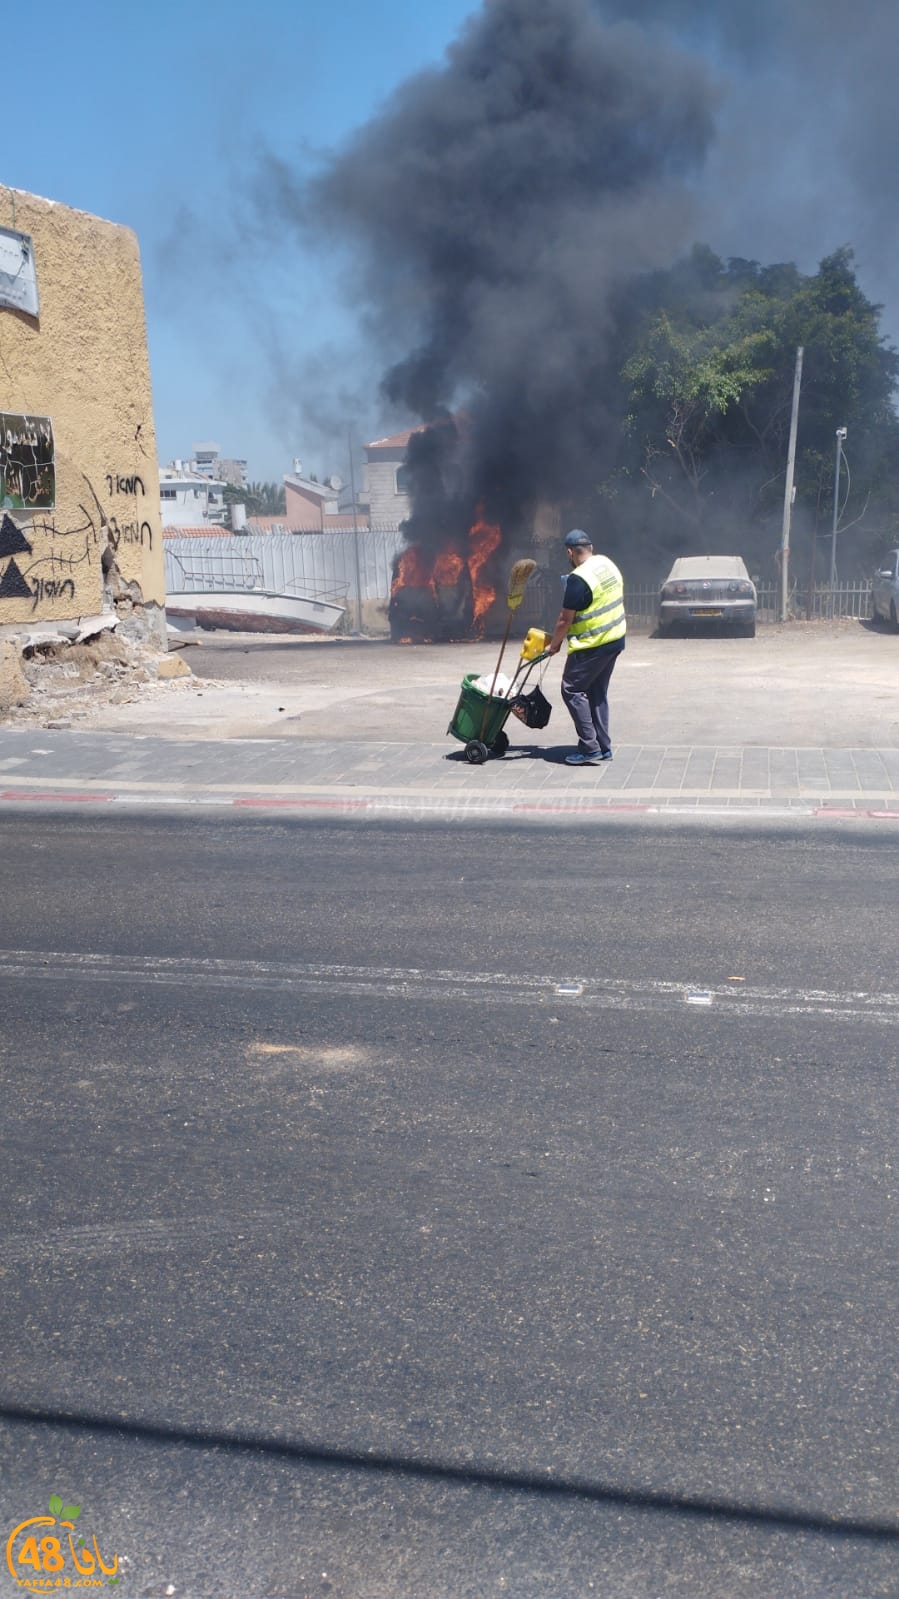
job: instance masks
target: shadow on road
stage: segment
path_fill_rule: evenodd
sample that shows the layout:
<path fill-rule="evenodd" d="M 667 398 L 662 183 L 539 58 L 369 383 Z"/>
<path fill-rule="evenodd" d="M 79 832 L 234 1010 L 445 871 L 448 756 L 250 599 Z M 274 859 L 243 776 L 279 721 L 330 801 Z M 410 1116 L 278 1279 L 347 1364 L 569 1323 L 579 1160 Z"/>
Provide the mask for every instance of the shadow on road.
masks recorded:
<path fill-rule="evenodd" d="M 899 1542 L 899 1526 L 890 1523 L 775 1507 L 747 1506 L 723 1500 L 625 1488 L 573 1478 L 537 1476 L 529 1472 L 490 1470 L 379 1453 L 324 1448 L 259 1436 L 204 1431 L 27 1407 L 1 1406 L 0 1423 L 36 1425 L 115 1436 L 121 1440 L 221 1450 L 233 1454 L 291 1460 L 299 1463 L 495 1489 L 513 1493 L 581 1500 L 715 1520 L 767 1526 L 884 1543 Z"/>

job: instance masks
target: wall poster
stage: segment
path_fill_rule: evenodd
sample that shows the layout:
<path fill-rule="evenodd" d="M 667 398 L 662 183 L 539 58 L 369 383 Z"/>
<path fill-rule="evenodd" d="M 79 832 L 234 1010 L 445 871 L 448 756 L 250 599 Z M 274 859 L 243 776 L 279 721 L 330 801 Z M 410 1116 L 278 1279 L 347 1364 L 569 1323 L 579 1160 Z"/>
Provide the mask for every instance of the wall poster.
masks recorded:
<path fill-rule="evenodd" d="M 35 317 L 39 316 L 39 299 L 32 240 L 30 236 L 5 227 L 0 227 L 0 306 L 7 306 Z"/>
<path fill-rule="evenodd" d="M 56 494 L 54 444 L 51 418 L 0 412 L 0 510 L 23 510 L 54 509 Z"/>

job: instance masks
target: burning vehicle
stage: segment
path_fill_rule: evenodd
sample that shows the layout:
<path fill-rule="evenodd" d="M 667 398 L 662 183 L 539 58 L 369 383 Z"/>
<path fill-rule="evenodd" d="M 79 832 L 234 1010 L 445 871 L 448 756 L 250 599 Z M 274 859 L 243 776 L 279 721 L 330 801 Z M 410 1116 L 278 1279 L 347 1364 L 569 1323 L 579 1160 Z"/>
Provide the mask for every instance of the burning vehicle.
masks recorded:
<path fill-rule="evenodd" d="M 474 615 L 473 592 L 469 570 L 462 557 L 454 552 L 431 561 L 422 549 L 413 545 L 399 555 L 396 560 L 388 612 L 392 643 L 448 642 L 470 637 Z"/>
<path fill-rule="evenodd" d="M 388 612 L 392 643 L 436 643 L 483 637 L 497 596 L 497 588 L 490 575 L 491 559 L 503 541 L 500 526 L 487 522 L 479 512 L 465 539 L 452 541 L 448 546 L 435 552 L 413 542 L 396 558 Z"/>

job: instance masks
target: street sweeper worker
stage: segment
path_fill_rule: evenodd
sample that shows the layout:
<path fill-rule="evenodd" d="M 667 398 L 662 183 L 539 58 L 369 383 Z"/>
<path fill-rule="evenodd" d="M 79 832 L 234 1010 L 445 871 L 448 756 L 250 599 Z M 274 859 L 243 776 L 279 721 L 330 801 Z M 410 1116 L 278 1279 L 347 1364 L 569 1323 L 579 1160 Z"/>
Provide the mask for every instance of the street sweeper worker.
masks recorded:
<path fill-rule="evenodd" d="M 571 571 L 566 580 L 562 606 L 547 651 L 554 656 L 567 639 L 567 656 L 561 684 L 562 696 L 578 734 L 578 749 L 564 757 L 567 765 L 596 765 L 613 758 L 609 731 L 608 686 L 617 660 L 625 645 L 626 624 L 621 571 L 607 556 L 594 553 L 592 541 L 584 530 L 573 529 L 564 540 Z"/>

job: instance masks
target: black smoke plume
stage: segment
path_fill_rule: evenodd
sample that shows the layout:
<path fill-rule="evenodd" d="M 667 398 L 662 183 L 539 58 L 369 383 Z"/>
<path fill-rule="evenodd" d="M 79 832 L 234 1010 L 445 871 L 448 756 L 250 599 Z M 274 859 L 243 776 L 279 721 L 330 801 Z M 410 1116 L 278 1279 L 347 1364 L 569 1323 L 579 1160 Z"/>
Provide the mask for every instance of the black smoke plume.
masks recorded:
<path fill-rule="evenodd" d="M 649 40 L 665 30 L 702 58 L 713 60 L 720 96 L 714 145 L 697 189 L 701 236 L 723 254 L 777 261 L 796 260 L 803 271 L 813 270 L 820 258 L 851 242 L 868 292 L 884 304 L 886 333 L 894 342 L 899 336 L 899 291 L 895 272 L 899 249 L 899 96 L 896 91 L 896 64 L 899 59 L 899 9 L 894 0 L 856 0 L 850 8 L 841 0 L 624 0 L 601 0 L 603 13 L 645 28 Z"/>
<path fill-rule="evenodd" d="M 414 511 L 407 534 L 431 548 L 464 535 L 478 508 L 515 543 L 525 540 L 538 502 L 570 502 L 599 482 L 617 453 L 616 410 L 606 400 L 615 381 L 614 340 L 622 291 L 639 274 L 669 263 L 692 237 L 694 214 L 688 185 L 701 166 L 713 131 L 714 93 L 704 69 L 671 42 L 653 40 L 625 22 L 604 24 L 587 0 L 487 0 L 447 53 L 446 65 L 409 80 L 315 181 L 304 200 L 319 224 L 350 248 L 358 264 L 356 287 L 371 332 L 393 355 L 382 389 L 397 415 L 439 424 L 413 437 L 409 453 Z"/>

